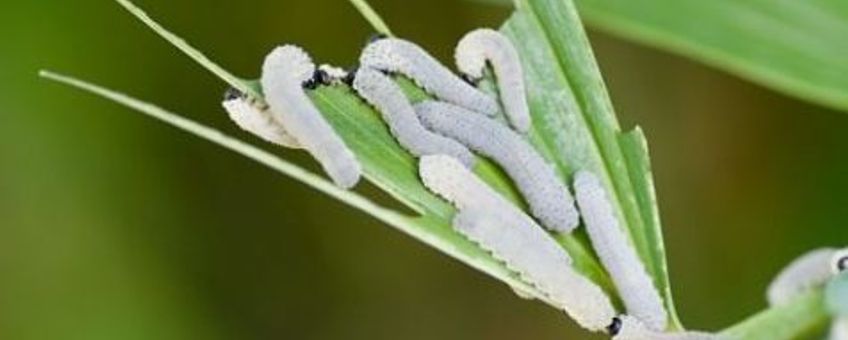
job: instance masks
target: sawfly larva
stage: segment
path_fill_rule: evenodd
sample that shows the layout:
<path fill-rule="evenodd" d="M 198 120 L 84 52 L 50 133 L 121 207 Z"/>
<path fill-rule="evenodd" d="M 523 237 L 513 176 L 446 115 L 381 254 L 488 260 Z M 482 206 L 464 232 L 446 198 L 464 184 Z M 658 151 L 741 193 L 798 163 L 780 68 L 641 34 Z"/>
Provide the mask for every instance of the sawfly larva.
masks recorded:
<path fill-rule="evenodd" d="M 574 187 L 576 200 L 593 248 L 610 276 L 625 305 L 628 314 L 642 321 L 650 328 L 656 331 L 665 330 L 667 323 L 667 317 L 662 299 L 644 265 L 630 241 L 628 235 L 621 227 L 603 184 L 595 175 L 587 171 L 578 171 L 574 177 Z"/>
<path fill-rule="evenodd" d="M 531 118 L 525 88 L 523 71 L 517 50 L 508 38 L 499 32 L 491 29 L 477 29 L 466 34 L 457 45 L 455 52 L 455 58 L 458 70 L 473 80 L 480 80 L 483 76 L 483 71 L 488 63 L 492 68 L 495 76 L 500 97 L 505 113 L 511 125 L 519 132 L 526 133 L 531 128 Z"/>
<path fill-rule="evenodd" d="M 282 123 L 290 134 L 312 155 L 316 158 L 334 182 L 342 188 L 352 188 L 361 177 L 361 167 L 355 156 L 317 109 L 306 94 L 302 86 L 313 78 L 315 67 L 310 58 L 303 50 L 296 46 L 286 45 L 275 49 L 266 58 L 262 67 L 261 84 L 273 118 Z"/>
<path fill-rule="evenodd" d="M 446 154 L 458 159 L 469 168 L 473 167 L 475 160 L 475 155 L 461 144 L 456 141 L 432 132 L 424 128 L 418 118 L 412 104 L 397 84 L 388 76 L 375 69 L 360 68 L 354 77 L 353 86 L 357 93 L 378 110 L 389 127 L 391 133 L 404 148 L 417 157 L 436 154 Z"/>
<path fill-rule="evenodd" d="M 793 297 L 822 285 L 833 277 L 833 271 L 831 267 L 832 259 L 838 250 L 831 248 L 821 248 L 806 253 L 793 261 L 782 270 L 770 284 L 767 291 L 767 299 L 770 305 L 780 305 L 790 301 Z"/>
<path fill-rule="evenodd" d="M 494 99 L 463 81 L 420 47 L 408 41 L 395 38 L 385 38 L 370 43 L 363 51 L 360 57 L 360 68 L 373 68 L 378 70 L 401 74 L 411 79 L 428 92 L 439 99 L 458 105 L 470 110 L 492 116 L 496 115 L 499 111 L 498 104 Z"/>
<path fill-rule="evenodd" d="M 616 311 L 603 291 L 595 284 L 575 271 L 571 266 L 571 259 L 555 240 L 529 217 L 478 178 L 455 159 L 445 155 L 423 156 L 419 163 L 419 171 L 424 184 L 431 190 L 455 204 L 459 211 L 453 221 L 454 228 L 502 261 L 512 270 L 520 274 L 523 279 L 536 287 L 583 327 L 593 331 L 604 330 L 616 316 Z"/>
<path fill-rule="evenodd" d="M 267 106 L 232 88 L 225 93 L 225 99 L 222 104 L 228 115 L 233 122 L 242 129 L 255 135 L 266 141 L 286 147 L 291 148 L 300 148 L 299 143 L 287 132 L 283 126 L 272 117 Z"/>
<path fill-rule="evenodd" d="M 448 103 L 432 101 L 425 101 L 414 106 L 423 125 L 430 130 L 458 141 L 474 151 L 492 159 L 499 164 L 514 182 L 529 206 L 532 215 L 539 219 L 544 227 L 559 232 L 571 232 L 579 224 L 579 215 L 575 207 L 573 198 L 553 167 L 520 135 L 497 121 Z"/>

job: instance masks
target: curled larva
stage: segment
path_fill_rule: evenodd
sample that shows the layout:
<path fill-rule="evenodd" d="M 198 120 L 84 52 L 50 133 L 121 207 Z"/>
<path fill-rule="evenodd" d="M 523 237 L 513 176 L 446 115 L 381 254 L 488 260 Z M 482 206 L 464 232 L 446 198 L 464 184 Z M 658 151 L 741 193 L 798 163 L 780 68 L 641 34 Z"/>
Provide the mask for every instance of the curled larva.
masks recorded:
<path fill-rule="evenodd" d="M 286 131 L 283 126 L 273 118 L 265 105 L 259 103 L 234 89 L 228 90 L 222 105 L 227 112 L 231 120 L 242 129 L 251 133 L 269 142 L 290 148 L 299 148 L 300 146 L 296 140 L 290 135 Z"/>
<path fill-rule="evenodd" d="M 574 187 L 576 200 L 593 248 L 610 276 L 629 314 L 644 322 L 650 329 L 657 331 L 665 330 L 667 323 L 667 315 L 663 306 L 663 301 L 626 233 L 622 228 L 610 202 L 604 186 L 595 175 L 587 171 L 578 171 L 574 178 Z"/>
<path fill-rule="evenodd" d="M 475 155 L 461 144 L 453 140 L 429 131 L 422 126 L 411 103 L 397 84 L 388 76 L 375 69 L 361 68 L 354 77 L 353 86 L 360 96 L 375 107 L 381 114 L 392 134 L 404 148 L 414 155 L 419 156 L 437 154 L 446 154 L 458 159 L 467 167 L 472 167 L 475 161 Z"/>
<path fill-rule="evenodd" d="M 499 122 L 479 114 L 475 114 L 457 106 L 441 102 L 429 101 L 415 105 L 416 111 L 423 125 L 430 130 L 458 141 L 471 149 L 492 159 L 499 164 L 514 182 L 528 204 L 532 215 L 539 219 L 542 225 L 551 230 L 568 233 L 578 226 L 579 216 L 572 197 L 566 186 L 560 179 L 553 168 L 523 137 Z"/>
<path fill-rule="evenodd" d="M 290 134 L 311 154 L 319 161 L 324 169 L 337 185 L 344 188 L 354 187 L 361 176 L 361 167 L 355 157 L 310 100 L 303 89 L 302 84 L 311 80 L 315 71 L 315 67 L 308 55 L 298 47 L 288 45 L 277 48 L 266 57 L 262 70 L 261 83 L 270 111 L 274 119 L 282 123 Z"/>
<path fill-rule="evenodd" d="M 572 269 L 570 257 L 548 234 L 529 217 L 488 186 L 453 158 L 442 155 L 421 157 L 418 170 L 426 187 L 455 204 L 459 210 L 453 221 L 453 225 L 456 230 L 488 251 L 520 275 L 524 280 L 538 288 L 555 304 L 567 313 L 584 328 L 595 331 L 602 330 L 608 326 L 616 313 L 609 299 L 599 287 Z"/>
<path fill-rule="evenodd" d="M 831 260 L 831 269 L 834 275 L 844 272 L 848 271 L 848 248 L 846 248 L 841 250 L 834 253 Z"/>
<path fill-rule="evenodd" d="M 498 113 L 499 109 L 497 102 L 491 97 L 471 86 L 455 75 L 420 47 L 408 41 L 395 38 L 387 38 L 374 41 L 365 48 L 360 57 L 360 68 L 372 68 L 388 72 L 399 73 L 410 78 L 427 91 L 438 98 L 473 111 L 482 113 L 492 116 Z"/>
<path fill-rule="evenodd" d="M 801 256 L 792 262 L 782 270 L 770 284 L 767 291 L 767 300 L 772 305 L 779 305 L 787 302 L 799 294 L 820 286 L 833 277 L 833 273 L 831 267 L 831 260 L 838 250 L 831 248 L 824 248 L 811 251 Z"/>
<path fill-rule="evenodd" d="M 689 331 L 665 333 L 661 331 L 652 330 L 637 318 L 629 315 L 625 315 L 618 318 L 621 327 L 614 333 L 613 340 L 718 340 L 723 338 L 720 336 L 708 333 Z"/>
<path fill-rule="evenodd" d="M 523 72 L 518 52 L 508 38 L 502 34 L 492 29 L 477 29 L 466 34 L 457 45 L 455 52 L 456 63 L 459 71 L 474 79 L 481 79 L 488 61 L 494 72 L 502 105 L 511 125 L 518 131 L 524 133 L 530 129 L 531 119 L 526 95 Z"/>

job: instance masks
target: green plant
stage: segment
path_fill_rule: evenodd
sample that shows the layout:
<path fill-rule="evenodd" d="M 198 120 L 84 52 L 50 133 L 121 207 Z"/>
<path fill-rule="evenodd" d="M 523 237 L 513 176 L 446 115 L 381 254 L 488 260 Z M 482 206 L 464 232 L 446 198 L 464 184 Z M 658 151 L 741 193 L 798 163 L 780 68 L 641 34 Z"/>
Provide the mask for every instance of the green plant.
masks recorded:
<path fill-rule="evenodd" d="M 614 199 L 617 212 L 622 217 L 639 254 L 663 295 L 674 329 L 682 329 L 676 315 L 668 277 L 658 209 L 655 200 L 646 141 L 641 129 L 621 132 L 576 10 L 570 1 L 540 0 L 518 0 L 513 16 L 502 26 L 502 31 L 512 38 L 524 59 L 534 120 L 542 122 L 529 137 L 535 147 L 556 165 L 561 176 L 567 180 L 575 169 L 588 169 L 600 175 Z M 419 214 L 411 216 L 381 207 L 356 193 L 339 189 L 322 178 L 248 144 L 154 106 L 115 92 L 68 77 L 43 71 L 45 77 L 95 93 L 142 112 L 249 157 L 365 212 L 396 228 L 521 291 L 544 301 L 543 296 L 531 286 L 526 284 L 488 254 L 453 231 L 450 225 L 453 208 L 424 188 L 418 179 L 415 160 L 397 145 L 375 113 L 344 85 L 322 87 L 309 93 L 313 101 L 362 162 L 367 179 Z M 821 293 L 816 292 L 798 298 L 793 304 L 769 310 L 726 330 L 723 334 L 746 339 L 787 339 L 796 337 L 824 323 L 827 317 L 823 308 Z M 176 47 L 230 85 L 256 98 L 262 97 L 255 81 L 239 78 L 214 63 L 175 35 L 165 30 L 128 1 L 118 0 L 122 5 Z M 614 295 L 614 290 L 581 231 L 573 235 L 558 235 L 558 242 L 575 258 L 575 268 Z M 507 178 L 493 164 L 485 162 L 475 171 L 494 188 L 510 197 L 518 197 Z M 354 2 L 379 32 L 391 34 L 387 26 L 362 0 Z M 420 98 L 426 96 L 408 82 L 401 82 L 405 89 Z"/>
<path fill-rule="evenodd" d="M 804 1 L 782 0 L 771 1 L 755 0 L 750 1 L 718 0 L 711 1 L 689 0 L 668 1 L 664 0 L 574 0 L 581 14 L 591 26 L 610 33 L 706 63 L 786 94 L 843 111 L 848 111 L 848 59 L 843 57 L 848 50 L 845 38 L 848 33 L 848 6 L 841 0 L 818 0 Z M 493 4 L 510 5 L 510 0 L 474 0 Z"/>

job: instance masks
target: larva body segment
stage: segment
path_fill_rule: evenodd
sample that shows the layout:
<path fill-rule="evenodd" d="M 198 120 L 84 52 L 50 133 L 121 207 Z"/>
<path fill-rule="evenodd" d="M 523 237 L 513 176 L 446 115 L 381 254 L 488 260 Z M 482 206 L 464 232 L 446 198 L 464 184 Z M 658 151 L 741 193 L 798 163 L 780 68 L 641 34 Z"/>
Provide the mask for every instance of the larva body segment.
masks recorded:
<path fill-rule="evenodd" d="M 410 78 L 429 93 L 442 100 L 461 106 L 470 110 L 492 116 L 496 115 L 500 111 L 497 102 L 489 96 L 466 83 L 424 50 L 415 44 L 405 40 L 394 38 L 385 38 L 370 43 L 363 51 L 360 57 L 360 67 L 365 68 L 372 68 L 383 71 L 399 73 Z"/>
<path fill-rule="evenodd" d="M 799 294 L 822 285 L 833 277 L 833 273 L 831 267 L 831 260 L 838 250 L 831 248 L 821 248 L 809 252 L 796 259 L 784 268 L 775 278 L 768 287 L 767 294 L 767 299 L 770 305 L 780 305 L 786 303 Z"/>
<path fill-rule="evenodd" d="M 324 169 L 336 184 L 343 188 L 351 188 L 356 184 L 361 176 L 361 167 L 355 157 L 310 100 L 301 85 L 310 80 L 315 72 L 315 67 L 308 55 L 296 46 L 286 45 L 275 49 L 266 58 L 262 69 L 261 84 L 273 118 L 283 124 L 288 132 L 311 154 L 319 161 Z"/>
<path fill-rule="evenodd" d="M 469 168 L 473 167 L 475 160 L 475 155 L 460 143 L 432 132 L 424 128 L 419 120 L 411 103 L 397 84 L 388 76 L 374 69 L 366 68 L 361 68 L 355 76 L 353 86 L 360 96 L 375 107 L 382 115 L 392 134 L 404 148 L 417 157 L 435 154 L 445 154 L 458 159 Z"/>
<path fill-rule="evenodd" d="M 453 221 L 453 225 L 456 230 L 488 251 L 544 293 L 583 327 L 595 331 L 603 330 L 610 323 L 616 312 L 608 298 L 599 287 L 573 270 L 570 257 L 548 234 L 529 217 L 492 189 L 454 159 L 443 155 L 421 157 L 419 169 L 423 181 L 428 188 L 455 204 L 459 210 Z"/>
<path fill-rule="evenodd" d="M 617 335 L 613 336 L 613 340 L 719 340 L 724 338 L 717 335 L 707 333 L 690 331 L 667 333 L 650 329 L 642 322 L 637 317 L 626 315 L 620 317 L 621 323 L 621 327 Z"/>
<path fill-rule="evenodd" d="M 593 248 L 612 279 L 626 308 L 628 314 L 642 321 L 648 327 L 656 331 L 665 330 L 667 323 L 667 315 L 661 298 L 642 262 L 630 241 L 628 236 L 622 228 L 610 202 L 604 186 L 595 175 L 587 171 L 580 171 L 575 174 L 574 185 L 576 200 Z"/>
<path fill-rule="evenodd" d="M 569 190 L 557 175 L 554 168 L 521 136 L 501 123 L 451 104 L 433 101 L 416 104 L 415 109 L 423 125 L 430 130 L 458 141 L 473 150 L 496 161 L 515 183 L 530 207 L 531 214 L 539 219 L 542 225 L 551 230 L 562 232 L 570 232 L 578 226 L 579 216 Z"/>
<path fill-rule="evenodd" d="M 242 129 L 255 135 L 266 141 L 289 148 L 300 148 L 299 143 L 285 130 L 283 126 L 272 117 L 267 107 L 264 107 L 242 94 L 234 94 L 223 101 L 222 105 L 227 112 L 231 120 Z"/>
<path fill-rule="evenodd" d="M 523 72 L 518 52 L 508 38 L 502 34 L 492 29 L 477 29 L 466 34 L 457 45 L 455 52 L 456 63 L 459 71 L 475 79 L 482 78 L 487 62 L 491 65 L 495 75 L 503 107 L 510 124 L 519 132 L 526 133 L 531 128 L 531 117 L 526 95 Z"/>

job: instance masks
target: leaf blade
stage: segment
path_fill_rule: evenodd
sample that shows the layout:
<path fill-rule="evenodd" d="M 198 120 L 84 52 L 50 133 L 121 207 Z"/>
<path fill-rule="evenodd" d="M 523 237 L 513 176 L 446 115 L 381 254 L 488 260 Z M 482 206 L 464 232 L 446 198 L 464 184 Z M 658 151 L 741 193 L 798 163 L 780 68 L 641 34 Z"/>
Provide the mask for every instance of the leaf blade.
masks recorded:
<path fill-rule="evenodd" d="M 629 167 L 619 140 L 621 132 L 592 51 L 573 4 L 569 1 L 535 0 L 516 0 L 517 11 L 504 26 L 504 32 L 510 37 L 522 56 L 528 85 L 528 94 L 535 121 L 544 121 L 548 128 L 539 129 L 536 141 L 554 157 L 562 172 L 567 175 L 577 170 L 590 170 L 603 179 L 619 216 L 646 268 L 663 296 L 669 314 L 672 328 L 681 328 L 673 304 L 659 220 L 643 216 L 643 212 L 654 212 L 657 208 L 654 200 L 644 209 L 640 206 L 633 179 L 651 175 L 641 167 Z M 557 65 L 551 70 L 542 65 Z M 554 92 L 550 89 L 564 89 Z"/>
<path fill-rule="evenodd" d="M 848 8 L 837 1 L 827 0 L 795 1 L 787 0 L 765 1 L 735 1 L 731 0 L 701 1 L 695 0 L 673 1 L 651 0 L 636 2 L 613 0 L 577 0 L 581 11 L 592 25 L 608 32 L 683 55 L 731 72 L 786 94 L 841 110 L 848 110 L 848 61 L 844 58 L 848 45 L 844 37 L 848 35 Z M 699 13 L 694 16 L 680 13 Z"/>
<path fill-rule="evenodd" d="M 527 284 L 481 249 L 454 231 L 444 219 L 435 216 L 411 217 L 380 206 L 357 193 L 339 188 L 327 180 L 261 149 L 224 134 L 219 131 L 182 117 L 151 104 L 111 90 L 71 77 L 48 71 L 40 71 L 41 77 L 97 95 L 132 109 L 244 156 L 309 186 L 314 189 L 368 214 L 470 266 L 523 291 L 530 293 L 540 300 L 547 301 L 534 287 Z"/>

